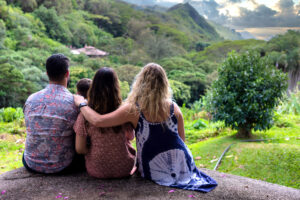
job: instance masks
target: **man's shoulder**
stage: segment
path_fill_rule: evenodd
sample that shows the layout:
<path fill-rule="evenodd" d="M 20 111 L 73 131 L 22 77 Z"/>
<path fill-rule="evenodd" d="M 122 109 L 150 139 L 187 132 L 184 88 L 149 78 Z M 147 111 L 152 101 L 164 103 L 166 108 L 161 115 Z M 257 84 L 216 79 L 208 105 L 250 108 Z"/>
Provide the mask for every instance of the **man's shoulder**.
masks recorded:
<path fill-rule="evenodd" d="M 38 99 L 44 96 L 43 95 L 45 89 L 43 89 L 30 95 L 27 99 L 25 104 Z"/>

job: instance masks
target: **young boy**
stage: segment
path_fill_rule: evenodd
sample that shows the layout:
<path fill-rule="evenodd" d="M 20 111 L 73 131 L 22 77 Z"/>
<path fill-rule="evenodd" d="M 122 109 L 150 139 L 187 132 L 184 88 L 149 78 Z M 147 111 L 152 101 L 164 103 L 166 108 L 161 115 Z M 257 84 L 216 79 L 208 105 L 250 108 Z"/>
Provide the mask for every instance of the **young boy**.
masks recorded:
<path fill-rule="evenodd" d="M 87 93 L 89 89 L 92 82 L 92 80 L 87 78 L 82 78 L 84 79 L 79 80 L 76 85 L 77 89 L 77 94 L 81 95 L 82 96 L 86 99 L 87 97 Z"/>

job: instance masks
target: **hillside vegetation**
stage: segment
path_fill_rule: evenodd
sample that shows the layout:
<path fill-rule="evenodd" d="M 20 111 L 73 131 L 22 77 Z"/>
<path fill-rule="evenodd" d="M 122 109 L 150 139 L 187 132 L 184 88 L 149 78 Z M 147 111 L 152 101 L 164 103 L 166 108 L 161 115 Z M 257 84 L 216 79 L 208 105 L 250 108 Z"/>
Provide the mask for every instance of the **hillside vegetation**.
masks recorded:
<path fill-rule="evenodd" d="M 217 69 L 230 51 L 243 52 L 253 49 L 268 54 L 282 70 L 290 74 L 290 88 L 294 88 L 299 78 L 299 32 L 291 31 L 282 36 L 278 36 L 268 42 L 256 40 L 238 40 L 234 41 L 224 40 L 230 31 L 224 27 L 213 25 L 203 17 L 189 4 L 179 4 L 168 9 L 143 8 L 115 0 L 20 0 L 0 0 L 0 70 L 1 74 L 0 99 L 0 107 L 13 106 L 22 106 L 28 95 L 42 89 L 47 83 L 47 77 L 45 73 L 45 61 L 52 53 L 63 53 L 71 59 L 71 81 L 70 90 L 74 93 L 76 81 L 84 77 L 92 78 L 94 73 L 99 67 L 106 66 L 113 67 L 118 73 L 121 83 L 124 98 L 125 98 L 134 77 L 141 67 L 148 62 L 156 62 L 160 64 L 166 69 L 168 76 L 171 81 L 175 99 L 180 105 L 189 105 L 200 98 L 213 81 L 217 78 Z M 80 48 L 86 45 L 90 45 L 110 53 L 106 58 L 90 58 L 85 55 L 74 55 L 70 53 L 70 48 Z"/>

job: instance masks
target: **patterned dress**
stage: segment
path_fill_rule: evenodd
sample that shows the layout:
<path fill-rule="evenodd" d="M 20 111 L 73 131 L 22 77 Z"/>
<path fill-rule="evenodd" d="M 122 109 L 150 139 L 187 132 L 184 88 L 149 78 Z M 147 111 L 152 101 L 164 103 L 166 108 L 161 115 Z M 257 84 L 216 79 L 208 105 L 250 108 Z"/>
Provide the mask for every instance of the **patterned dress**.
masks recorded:
<path fill-rule="evenodd" d="M 53 84 L 49 84 L 46 88 L 30 96 L 25 103 L 24 110 L 27 134 L 25 147 L 24 158 L 29 168 L 42 173 L 56 173 L 61 171 L 68 166 L 69 166 L 73 159 L 75 153 L 74 142 L 74 136 L 73 126 L 77 118 L 78 113 L 78 109 L 74 103 L 73 96 L 64 86 Z"/>
<path fill-rule="evenodd" d="M 177 119 L 174 114 L 174 104 L 172 103 L 171 105 L 169 118 L 164 123 L 152 123 L 147 121 L 142 112 L 140 112 L 140 116 L 136 130 L 137 152 L 138 169 L 142 176 L 143 177 L 151 180 L 161 185 L 184 189 L 205 192 L 209 192 L 217 186 L 217 182 L 196 168 L 191 152 L 180 137 L 177 128 Z"/>
<path fill-rule="evenodd" d="M 101 129 L 90 124 L 89 123 L 88 127 L 82 114 L 80 113 L 74 126 L 75 133 L 85 138 L 89 135 L 91 144 L 88 152 L 85 156 L 85 160 L 87 172 L 92 176 L 98 178 L 117 178 L 126 177 L 130 175 L 130 173 L 134 166 L 135 162 L 135 149 L 131 146 L 130 142 L 126 137 L 125 131 L 130 131 L 133 137 L 134 133 L 134 130 L 130 124 L 124 124 L 117 133 L 111 128 L 103 128 Z"/>

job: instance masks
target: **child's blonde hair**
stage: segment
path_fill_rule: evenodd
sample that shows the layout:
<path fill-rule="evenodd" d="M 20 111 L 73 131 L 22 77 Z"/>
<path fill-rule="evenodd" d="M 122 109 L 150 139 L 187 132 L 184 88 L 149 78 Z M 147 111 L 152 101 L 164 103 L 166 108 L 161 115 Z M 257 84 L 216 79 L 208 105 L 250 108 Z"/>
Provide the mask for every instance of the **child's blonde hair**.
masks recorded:
<path fill-rule="evenodd" d="M 169 113 L 169 103 L 172 99 L 171 88 L 170 90 L 169 84 L 166 73 L 163 68 L 159 65 L 155 63 L 150 63 L 145 65 L 142 69 L 137 75 L 133 84 L 130 92 L 127 99 L 127 103 L 131 104 L 134 108 L 138 102 L 139 109 L 148 115 L 152 119 L 158 120 L 165 116 L 160 116 L 159 113 Z"/>

